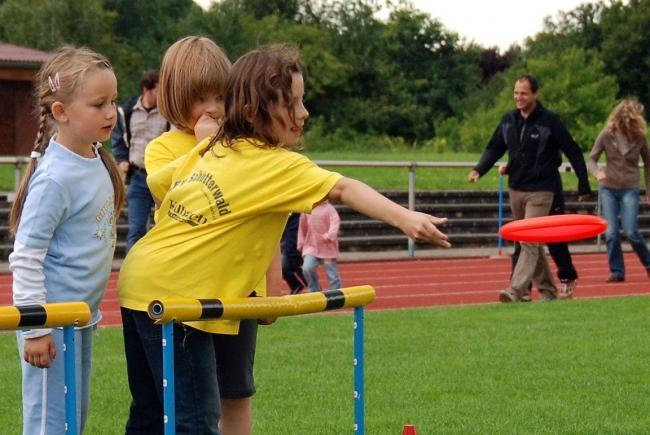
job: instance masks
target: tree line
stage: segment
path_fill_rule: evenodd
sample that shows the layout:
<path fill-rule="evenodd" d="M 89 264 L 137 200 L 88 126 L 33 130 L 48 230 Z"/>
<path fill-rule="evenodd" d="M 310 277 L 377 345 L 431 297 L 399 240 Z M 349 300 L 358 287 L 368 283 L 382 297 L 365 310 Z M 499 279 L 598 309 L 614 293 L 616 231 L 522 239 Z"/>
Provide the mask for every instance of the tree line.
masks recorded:
<path fill-rule="evenodd" d="M 158 67 L 166 47 L 182 36 L 197 34 L 210 37 L 221 46 L 232 60 L 251 49 L 270 42 L 293 42 L 301 48 L 306 72 L 306 102 L 311 114 L 309 138 L 322 148 L 416 146 L 442 150 L 476 151 L 482 149 L 502 114 L 512 108 L 512 83 L 519 74 L 530 73 L 540 78 L 542 101 L 561 115 L 584 150 L 589 148 L 617 99 L 634 95 L 647 105 L 650 98 L 650 0 L 613 1 L 584 4 L 546 20 L 543 31 L 504 52 L 469 42 L 405 0 L 222 0 L 205 11 L 191 0 L 154 0 L 145 2 L 126 0 L 0 0 L 0 40 L 48 51 L 63 43 L 86 45 L 108 56 L 117 71 L 121 100 L 138 93 L 137 85 L 142 71 Z"/>

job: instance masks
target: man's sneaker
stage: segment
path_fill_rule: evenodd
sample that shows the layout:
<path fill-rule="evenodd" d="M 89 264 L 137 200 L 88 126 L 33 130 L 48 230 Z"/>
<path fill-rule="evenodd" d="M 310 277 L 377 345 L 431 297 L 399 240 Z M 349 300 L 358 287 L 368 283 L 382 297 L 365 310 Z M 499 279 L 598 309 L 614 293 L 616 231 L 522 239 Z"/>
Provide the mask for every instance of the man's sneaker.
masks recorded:
<path fill-rule="evenodd" d="M 573 299 L 575 291 L 577 287 L 577 280 L 575 279 L 572 280 L 568 279 L 560 279 L 560 287 L 558 295 L 558 298 L 562 300 L 569 299 Z"/>
<path fill-rule="evenodd" d="M 499 298 L 500 302 L 505 303 L 518 302 L 522 299 L 510 289 L 507 290 L 504 290 L 499 293 Z"/>
<path fill-rule="evenodd" d="M 540 297 L 540 301 L 550 301 L 554 300 L 558 298 L 557 292 L 553 289 L 554 290 L 539 290 Z"/>

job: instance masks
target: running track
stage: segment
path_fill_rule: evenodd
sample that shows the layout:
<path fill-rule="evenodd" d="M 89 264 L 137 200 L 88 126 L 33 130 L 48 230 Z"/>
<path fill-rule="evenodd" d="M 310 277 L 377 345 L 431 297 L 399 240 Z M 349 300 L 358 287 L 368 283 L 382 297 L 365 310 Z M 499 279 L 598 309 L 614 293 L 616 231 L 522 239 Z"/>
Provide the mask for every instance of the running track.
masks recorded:
<path fill-rule="evenodd" d="M 499 291 L 507 287 L 510 270 L 509 256 L 504 259 L 472 258 L 446 259 L 428 259 L 340 263 L 339 267 L 343 283 L 345 287 L 369 284 L 374 286 L 377 292 L 377 298 L 367 309 L 387 309 L 452 305 L 496 303 Z M 606 253 L 572 255 L 580 277 L 578 283 L 577 298 L 593 298 L 638 295 L 650 295 L 650 282 L 643 267 L 633 253 L 625 253 L 627 271 L 626 282 L 609 284 L 604 282 L 609 274 Z M 119 303 L 116 291 L 118 272 L 114 271 L 111 276 L 107 292 L 101 307 L 104 316 L 103 325 L 120 324 Z M 11 275 L 0 275 L 0 305 L 11 305 Z M 322 274 L 321 283 L 326 282 Z"/>

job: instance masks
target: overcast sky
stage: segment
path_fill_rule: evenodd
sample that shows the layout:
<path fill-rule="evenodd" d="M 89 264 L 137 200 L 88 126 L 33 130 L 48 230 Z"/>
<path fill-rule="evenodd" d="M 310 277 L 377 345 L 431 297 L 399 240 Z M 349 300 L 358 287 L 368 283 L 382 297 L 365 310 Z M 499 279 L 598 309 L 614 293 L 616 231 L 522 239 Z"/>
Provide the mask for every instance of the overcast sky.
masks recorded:
<path fill-rule="evenodd" d="M 542 30 L 543 18 L 549 15 L 555 17 L 559 11 L 568 11 L 583 3 L 590 3 L 589 1 L 571 0 L 495 0 L 487 1 L 465 0 L 412 0 L 416 8 L 428 12 L 431 16 L 439 19 L 446 28 L 454 31 L 467 40 L 472 40 L 486 47 L 497 46 L 503 50 L 507 49 L 511 44 L 517 42 L 521 44 L 527 36 L 532 36 Z"/>
<path fill-rule="evenodd" d="M 472 40 L 486 47 L 497 46 L 504 52 L 511 44 L 517 42 L 521 44 L 527 36 L 532 36 L 541 30 L 544 17 L 548 15 L 555 17 L 560 10 L 567 11 L 582 3 L 589 3 L 589 1 L 571 0 L 455 0 L 411 0 L 416 8 L 429 13 L 433 17 L 438 18 L 446 28 L 455 32 L 468 41 Z M 214 0 L 194 0 L 205 7 Z"/>

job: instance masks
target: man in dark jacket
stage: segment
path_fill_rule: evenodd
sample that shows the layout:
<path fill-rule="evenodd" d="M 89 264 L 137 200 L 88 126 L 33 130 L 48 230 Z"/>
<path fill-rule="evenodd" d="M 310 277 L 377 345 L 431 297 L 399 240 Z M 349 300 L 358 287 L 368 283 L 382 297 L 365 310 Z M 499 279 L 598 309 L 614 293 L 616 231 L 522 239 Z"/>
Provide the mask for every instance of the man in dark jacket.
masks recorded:
<path fill-rule="evenodd" d="M 515 83 L 514 94 L 516 109 L 506 114 L 492 136 L 479 162 L 467 177 L 470 182 L 476 182 L 508 151 L 508 163 L 505 171 L 510 175 L 508 179 L 510 202 L 513 219 L 521 219 L 548 215 L 554 198 L 554 193 L 562 190 L 558 167 L 561 163 L 561 153 L 565 154 L 571 163 L 579 180 L 578 189 L 579 198 L 582 199 L 590 194 L 586 166 L 581 151 L 562 122 L 558 115 L 546 109 L 538 99 L 538 83 L 534 77 L 527 75 L 519 78 Z M 520 256 L 516 263 L 511 279 L 510 287 L 500 293 L 500 301 L 505 302 L 514 302 L 525 300 L 531 280 L 536 286 L 542 299 L 549 300 L 557 298 L 557 291 L 542 245 L 532 243 L 522 243 Z"/>

